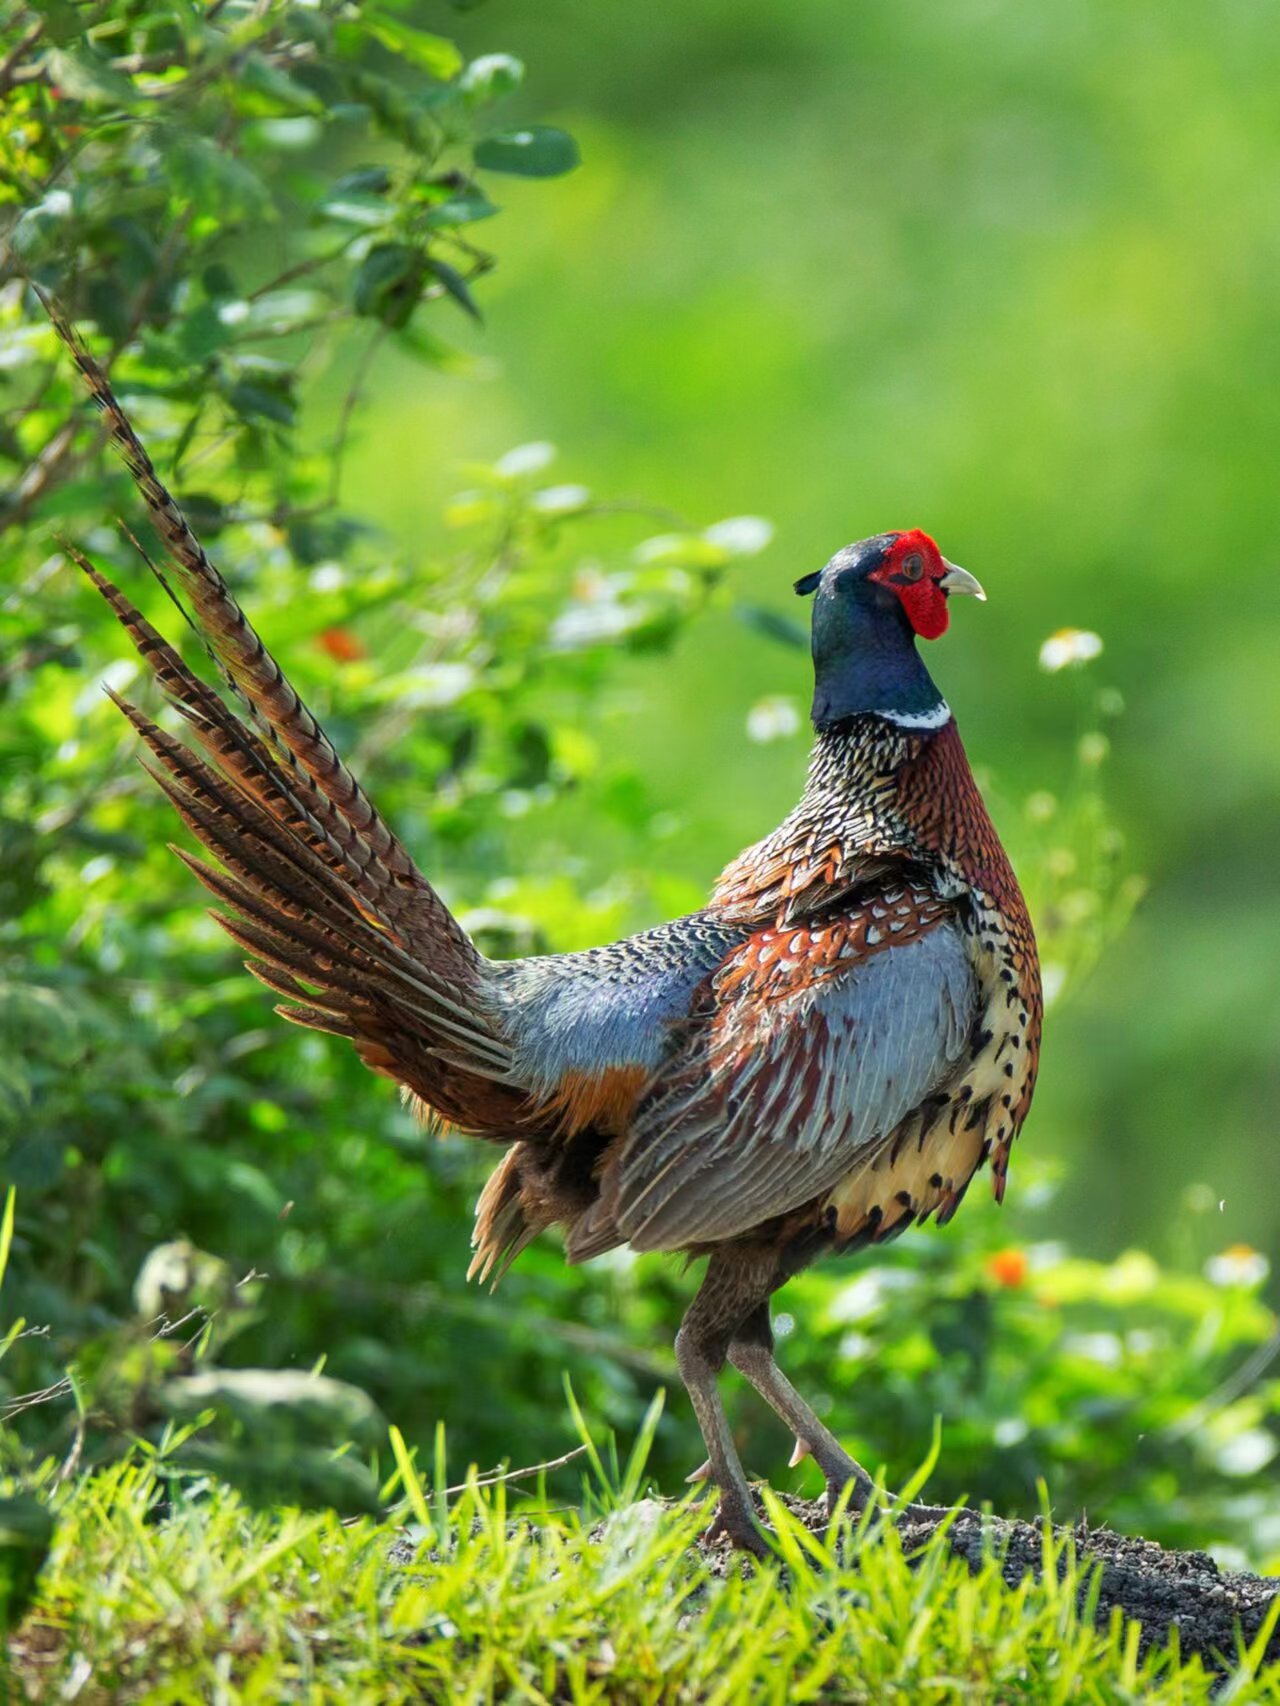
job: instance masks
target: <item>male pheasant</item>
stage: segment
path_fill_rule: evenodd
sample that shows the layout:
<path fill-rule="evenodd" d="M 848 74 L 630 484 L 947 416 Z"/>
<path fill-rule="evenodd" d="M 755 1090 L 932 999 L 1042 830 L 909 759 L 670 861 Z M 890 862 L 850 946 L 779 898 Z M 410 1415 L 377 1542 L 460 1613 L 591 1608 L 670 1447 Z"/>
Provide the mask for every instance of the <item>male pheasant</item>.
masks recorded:
<path fill-rule="evenodd" d="M 216 915 L 292 1021 L 349 1039 L 367 1066 L 396 1082 L 417 1110 L 504 1150 L 477 1204 L 472 1274 L 498 1275 L 539 1232 L 559 1224 L 571 1263 L 620 1246 L 710 1258 L 676 1339 L 678 1366 L 699 1420 L 720 1502 L 713 1530 L 758 1551 L 751 1496 L 716 1387 L 726 1359 L 740 1370 L 816 1459 L 833 1498 L 852 1481 L 861 1500 L 871 1483 L 775 1365 L 768 1299 L 817 1256 L 882 1242 L 929 1216 L 948 1221 L 984 1160 L 1002 1197 L 1010 1148 L 1028 1112 L 1036 1074 L 1042 1004 L 1035 941 L 1020 890 L 971 774 L 953 717 L 916 649 L 948 628 L 948 595 L 983 591 L 921 531 L 887 532 L 846 547 L 796 588 L 813 596 L 814 750 L 802 799 L 783 824 L 726 868 L 704 910 L 598 950 L 495 963 L 483 958 L 376 810 L 260 640 L 164 486 L 91 356 L 56 318 L 170 555 L 171 568 L 225 683 L 248 715 L 240 717 L 84 557 L 70 552 L 108 601 L 188 728 L 189 746 L 116 697 L 149 751 L 149 769 L 216 864 L 180 854 L 225 910 Z"/>

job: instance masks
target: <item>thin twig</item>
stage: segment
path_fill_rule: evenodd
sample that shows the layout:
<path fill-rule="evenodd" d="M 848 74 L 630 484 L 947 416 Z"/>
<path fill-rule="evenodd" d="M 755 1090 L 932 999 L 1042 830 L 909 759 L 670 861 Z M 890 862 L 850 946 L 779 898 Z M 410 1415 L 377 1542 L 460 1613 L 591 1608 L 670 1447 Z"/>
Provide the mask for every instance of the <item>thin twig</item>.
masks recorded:
<path fill-rule="evenodd" d="M 1280 1328 L 1267 1341 L 1255 1349 L 1246 1360 L 1209 1395 L 1163 1429 L 1163 1436 L 1168 1439 L 1181 1439 L 1198 1430 L 1211 1415 L 1233 1401 L 1251 1387 L 1280 1353 Z"/>
<path fill-rule="evenodd" d="M 26 469 L 16 485 L 14 502 L 0 514 L 0 534 L 10 527 L 23 525 L 34 507 L 66 471 L 79 423 L 78 417 L 73 413 L 53 434 Z M 109 377 L 116 361 L 144 323 L 156 291 L 176 247 L 183 238 L 194 213 L 194 206 L 181 213 L 168 233 L 155 265 L 134 301 L 128 323 L 99 363 L 103 373 Z M 99 443 L 107 437 L 106 423 L 98 423 Z"/>
<path fill-rule="evenodd" d="M 37 19 L 19 39 L 0 64 L 0 97 L 15 83 L 17 72 L 22 60 L 30 49 L 36 45 L 43 33 L 44 21 Z"/>
<path fill-rule="evenodd" d="M 73 418 L 65 421 L 57 428 L 22 474 L 15 488 L 13 501 L 0 519 L 0 529 L 22 525 L 31 511 L 58 477 L 69 457 L 79 422 Z"/>
<path fill-rule="evenodd" d="M 350 384 L 342 402 L 334 445 L 328 492 L 328 504 L 336 507 L 340 500 L 342 476 L 351 419 L 372 364 L 387 335 L 388 328 L 381 324 L 369 341 L 358 362 Z"/>
<path fill-rule="evenodd" d="M 172 1338 L 191 1321 L 200 1319 L 200 1329 L 179 1344 L 179 1351 L 189 1351 L 197 1342 L 214 1316 L 202 1306 L 195 1305 L 174 1322 L 162 1314 L 154 1317 L 142 1325 L 153 1328 L 149 1342 Z M 76 1392 L 75 1377 L 68 1375 L 40 1390 L 18 1395 L 8 1400 L 0 1416 L 0 1420 L 7 1422 L 27 1410 Z M 236 1284 L 236 1291 L 256 1277 L 263 1277 L 252 1270 Z"/>
<path fill-rule="evenodd" d="M 557 1470 L 566 1466 L 588 1452 L 590 1448 L 585 1442 L 557 1458 L 526 1467 L 493 1474 L 443 1489 L 443 1497 L 458 1497 L 472 1487 L 485 1488 L 499 1484 L 528 1479 L 536 1475 Z"/>
<path fill-rule="evenodd" d="M 336 247 L 321 255 L 308 257 L 296 263 L 269 281 L 257 287 L 247 295 L 246 301 L 253 302 L 284 287 L 288 284 L 342 257 L 353 244 L 367 234 L 363 231 L 357 231 Z"/>

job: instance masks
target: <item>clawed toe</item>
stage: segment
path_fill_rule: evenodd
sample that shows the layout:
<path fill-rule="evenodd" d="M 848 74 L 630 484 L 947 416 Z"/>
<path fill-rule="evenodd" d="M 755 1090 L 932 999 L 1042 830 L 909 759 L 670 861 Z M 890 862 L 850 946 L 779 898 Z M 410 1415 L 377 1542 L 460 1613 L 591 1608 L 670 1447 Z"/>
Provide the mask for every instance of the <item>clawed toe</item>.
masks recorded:
<path fill-rule="evenodd" d="M 876 1495 L 875 1483 L 863 1468 L 852 1458 L 841 1452 L 838 1458 L 824 1452 L 818 1460 L 826 1482 L 826 1501 L 829 1513 L 833 1515 L 843 1500 L 845 1508 L 855 1512 L 862 1512 Z"/>
<path fill-rule="evenodd" d="M 858 1515 L 866 1509 L 869 1496 L 858 1482 L 843 1482 L 831 1480 L 826 1485 L 825 1502 L 828 1519 L 834 1519 L 841 1511 Z M 846 1499 L 846 1490 L 851 1484 L 853 1489 Z"/>
<path fill-rule="evenodd" d="M 734 1503 L 722 1498 L 712 1521 L 701 1537 L 703 1545 L 713 1547 L 727 1539 L 734 1550 L 745 1551 L 761 1560 L 770 1554 L 768 1544 L 753 1518 Z"/>
<path fill-rule="evenodd" d="M 948 1506 L 934 1506 L 913 1501 L 894 1503 L 893 1514 L 898 1520 L 906 1520 L 910 1522 L 926 1522 L 936 1525 L 944 1518 L 953 1515 L 954 1507 Z"/>

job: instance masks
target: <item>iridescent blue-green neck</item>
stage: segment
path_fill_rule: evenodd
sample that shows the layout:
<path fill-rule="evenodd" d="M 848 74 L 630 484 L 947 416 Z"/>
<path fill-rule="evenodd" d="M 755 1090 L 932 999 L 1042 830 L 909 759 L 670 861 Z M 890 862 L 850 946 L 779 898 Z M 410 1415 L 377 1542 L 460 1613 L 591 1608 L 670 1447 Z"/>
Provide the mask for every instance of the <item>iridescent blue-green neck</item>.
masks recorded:
<path fill-rule="evenodd" d="M 897 597 L 889 590 L 869 581 L 852 582 L 832 580 L 819 586 L 815 596 L 812 637 L 815 684 L 812 713 L 814 726 L 821 731 L 858 714 L 879 714 L 904 727 L 939 728 L 949 720 L 950 710 L 920 657 L 914 633 Z"/>

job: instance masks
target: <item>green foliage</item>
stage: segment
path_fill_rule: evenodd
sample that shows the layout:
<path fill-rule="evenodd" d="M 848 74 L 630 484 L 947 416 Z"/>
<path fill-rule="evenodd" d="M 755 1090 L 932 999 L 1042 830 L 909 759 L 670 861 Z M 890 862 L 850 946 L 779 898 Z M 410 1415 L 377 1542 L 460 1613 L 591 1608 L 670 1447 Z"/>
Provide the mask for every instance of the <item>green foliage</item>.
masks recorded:
<path fill-rule="evenodd" d="M 166 1440 L 165 1470 L 189 1478 L 194 1472 L 218 1478 L 262 1505 L 328 1506 L 344 1514 L 376 1514 L 381 1510 L 377 1485 L 365 1463 L 347 1452 L 347 1446 L 367 1446 L 384 1433 L 384 1425 L 374 1403 L 358 1388 L 322 1375 L 292 1370 L 208 1369 L 165 1381 L 156 1394 L 157 1408 L 188 1428 Z"/>
<path fill-rule="evenodd" d="M 54 1531 L 53 1520 L 46 1505 L 30 1494 L 17 1493 L 0 1499 L 0 1633 L 6 1634 L 19 1623 L 33 1599 L 40 1572 L 48 1558 Z"/>
<path fill-rule="evenodd" d="M 152 1469 L 132 1463 L 81 1481 L 58 1494 L 58 1540 L 35 1609 L 9 1647 L 9 1684 L 49 1694 L 95 1677 L 132 1696 L 240 1703 L 297 1696 L 324 1703 L 419 1699 L 550 1699 L 578 1702 L 878 1701 L 976 1699 L 1170 1703 L 1280 1700 L 1280 1671 L 1260 1661 L 1271 1629 L 1233 1656 L 1225 1683 L 1172 1648 L 1139 1653 L 1138 1630 L 1115 1615 L 1100 1631 L 1092 1624 L 1089 1576 L 1067 1545 L 1046 1534 L 1042 1574 L 1007 1589 L 994 1553 L 971 1570 L 941 1535 L 909 1561 L 895 1528 L 872 1520 L 838 1544 L 811 1535 L 776 1501 L 769 1510 L 779 1536 L 779 1561 L 713 1576 L 689 1549 L 706 1513 L 692 1497 L 681 1508 L 617 1501 L 617 1486 L 603 1485 L 605 1511 L 567 1512 L 559 1499 L 508 1499 L 506 1487 L 445 1489 L 443 1478 L 420 1480 L 407 1461 L 388 1485 L 407 1478 L 419 1521 L 408 1528 L 287 1511 L 256 1515 L 225 1488 L 198 1485 L 164 1504 Z"/>
<path fill-rule="evenodd" d="M 998 1510 L 1034 1511 L 1036 1479 L 1045 1478 L 1056 1514 L 1085 1511 L 1093 1521 L 1183 1547 L 1212 1543 L 1224 1555 L 1272 1569 L 1280 1562 L 1280 1507 L 1272 1473 L 1280 1411 L 1280 1382 L 1270 1370 L 1280 1331 L 1275 1315 L 1257 1296 L 1268 1266 L 1254 1251 L 1211 1263 L 1212 1278 L 1164 1271 L 1144 1252 L 1130 1250 L 1107 1264 L 1076 1258 L 1051 1234 L 1057 1194 L 1046 1177 L 1032 1184 L 1023 1172 L 1026 1244 L 1008 1244 L 1008 1227 L 974 1205 L 955 1239 L 911 1233 L 882 1257 L 849 1273 L 832 1264 L 807 1274 L 783 1296 L 783 1362 L 801 1390 L 823 1394 L 827 1420 L 865 1462 L 887 1461 L 891 1485 L 926 1454 L 932 1417 L 943 1418 L 942 1451 L 931 1484 L 932 1497 L 988 1497 Z"/>

